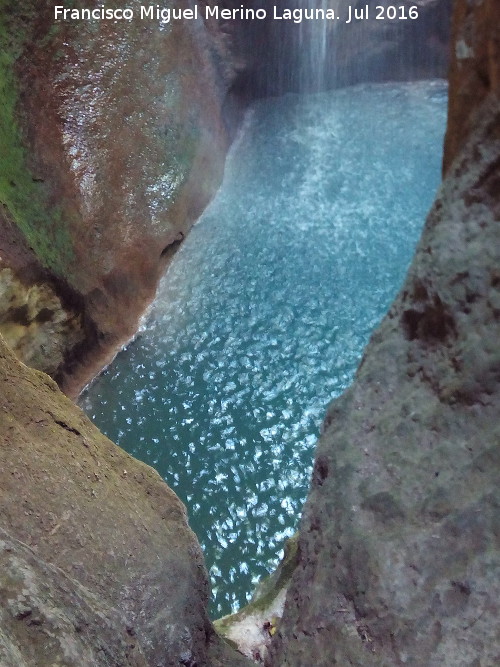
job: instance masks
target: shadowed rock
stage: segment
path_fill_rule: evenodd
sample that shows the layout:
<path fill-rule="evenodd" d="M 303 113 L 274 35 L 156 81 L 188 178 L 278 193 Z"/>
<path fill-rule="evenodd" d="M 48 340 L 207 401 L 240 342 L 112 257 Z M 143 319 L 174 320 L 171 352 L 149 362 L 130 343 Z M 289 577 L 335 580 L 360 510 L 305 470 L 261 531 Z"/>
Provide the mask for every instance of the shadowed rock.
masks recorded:
<path fill-rule="evenodd" d="M 311 488 L 300 528 L 298 560 L 287 597 L 283 620 L 266 664 L 277 667 L 305 665 L 415 665 L 459 667 L 499 664 L 500 658 L 499 602 L 500 596 L 500 495 L 498 484 L 500 469 L 500 246 L 498 239 L 500 212 L 500 103 L 497 92 L 498 77 L 491 79 L 490 91 L 471 85 L 471 72 L 497 72 L 500 17 L 496 3 L 468 3 L 458 1 L 454 35 L 461 41 L 464 30 L 474 27 L 467 64 L 457 61 L 465 51 L 456 43 L 452 79 L 446 177 L 431 211 L 406 282 L 384 321 L 372 336 L 352 388 L 330 406 L 318 446 Z M 465 101 L 463 85 L 467 89 L 468 105 L 458 113 L 458 105 Z"/>
<path fill-rule="evenodd" d="M 188 525 L 184 506 L 154 470 L 132 458 L 102 435 L 46 375 L 21 365 L 0 338 L 0 559 L 1 563 L 0 590 L 2 629 L 0 636 L 0 663 L 8 665 L 52 665 L 60 655 L 71 665 L 239 665 L 239 657 L 219 642 L 207 617 L 208 581 L 200 547 Z"/>

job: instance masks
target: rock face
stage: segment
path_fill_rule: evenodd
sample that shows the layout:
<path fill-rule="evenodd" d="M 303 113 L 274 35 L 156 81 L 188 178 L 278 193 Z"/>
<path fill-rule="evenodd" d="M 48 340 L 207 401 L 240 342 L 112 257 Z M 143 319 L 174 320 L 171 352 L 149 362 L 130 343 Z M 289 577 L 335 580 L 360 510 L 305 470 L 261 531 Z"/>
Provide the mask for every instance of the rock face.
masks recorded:
<path fill-rule="evenodd" d="M 454 55 L 452 59 L 449 77 L 450 85 L 450 97 L 448 126 L 445 144 L 444 168 L 446 172 L 475 125 L 475 114 L 487 96 L 500 96 L 500 37 L 499 32 L 500 10 L 496 0 L 487 0 L 472 2 L 465 0 L 457 0 L 454 17 L 453 34 L 453 43 Z"/>
<path fill-rule="evenodd" d="M 128 633 L 123 618 L 114 610 L 60 570 L 48 564 L 24 544 L 10 538 L 8 534 L 0 529 L 0 663 L 5 667 L 68 665 L 91 667 L 95 665 L 121 665 L 145 667 L 147 663 L 136 639 Z"/>
<path fill-rule="evenodd" d="M 54 289 L 48 279 L 24 283 L 17 278 L 12 268 L 0 268 L 0 331 L 10 348 L 29 365 L 36 368 L 43 368 L 48 373 L 55 376 L 65 360 L 66 350 L 83 342 L 83 331 L 81 314 L 77 310 L 65 307 L 56 287 Z"/>
<path fill-rule="evenodd" d="M 88 377 L 90 369 L 78 365 L 92 353 L 95 367 L 101 367 L 111 348 L 135 332 L 138 318 L 151 298 L 166 263 L 219 184 L 231 132 L 222 112 L 233 75 L 226 37 L 215 23 L 173 21 L 167 28 L 155 20 L 109 21 L 54 21 L 54 3 L 43 0 L 3 0 L 0 25 L 3 54 L 0 63 L 2 154 L 0 160 L 0 267 L 12 270 L 14 281 L 25 286 L 27 294 L 15 298 L 33 300 L 34 288 L 50 280 L 52 289 L 65 304 L 56 319 L 76 322 L 75 313 L 81 318 L 73 335 L 54 330 L 65 358 L 46 366 L 42 354 L 23 355 L 23 345 L 17 346 L 22 358 L 32 362 L 36 356 L 39 369 L 48 370 L 69 390 L 68 373 L 76 389 Z M 15 322 L 4 312 L 1 330 L 8 334 Z M 99 2 L 73 1 L 71 8 L 93 8 Z M 135 0 L 126 4 L 137 11 L 141 3 Z M 180 0 L 174 6 L 186 9 L 187 3 Z"/>
<path fill-rule="evenodd" d="M 329 408 L 316 455 L 311 488 L 300 530 L 298 562 L 286 600 L 284 618 L 267 662 L 268 666 L 317 665 L 415 665 L 461 667 L 493 666 L 500 663 L 500 537 L 498 480 L 500 471 L 500 245 L 497 238 L 500 209 L 500 104 L 497 79 L 500 18 L 498 4 L 457 2 L 447 162 L 448 175 L 434 205 L 403 289 L 371 340 L 352 387 Z M 490 85 L 478 74 L 491 72 Z M 473 78 L 482 80 L 475 90 Z"/>
<path fill-rule="evenodd" d="M 238 665 L 241 658 L 219 642 L 207 617 L 208 582 L 200 547 L 187 524 L 186 512 L 180 501 L 152 469 L 138 462 L 105 438 L 45 375 L 21 365 L 0 338 L 0 607 L 0 663 L 10 667 L 52 665 Z"/>

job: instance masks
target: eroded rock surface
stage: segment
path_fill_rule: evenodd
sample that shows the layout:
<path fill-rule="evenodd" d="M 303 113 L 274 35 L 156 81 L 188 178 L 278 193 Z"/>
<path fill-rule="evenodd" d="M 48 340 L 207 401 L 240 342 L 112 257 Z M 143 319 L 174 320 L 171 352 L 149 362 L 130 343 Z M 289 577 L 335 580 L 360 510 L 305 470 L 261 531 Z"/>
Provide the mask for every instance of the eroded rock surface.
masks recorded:
<path fill-rule="evenodd" d="M 120 614 L 65 574 L 62 570 L 50 565 L 24 544 L 11 538 L 0 528 L 0 664 L 4 667 L 21 667 L 32 665 L 39 667 L 51 667 L 55 665 L 73 665 L 77 667 L 93 667 L 97 665 L 122 665 L 138 667 L 146 667 L 147 663 L 134 635 L 128 633 L 126 624 Z"/>
<path fill-rule="evenodd" d="M 500 252 L 498 233 L 500 214 L 500 102 L 494 88 L 486 95 L 482 85 L 459 117 L 451 113 L 448 136 L 462 138 L 448 155 L 454 159 L 428 219 L 404 287 L 370 342 L 352 387 L 329 408 L 316 455 L 311 488 L 300 529 L 298 562 L 287 597 L 284 617 L 266 664 L 277 667 L 305 665 L 425 665 L 431 667 L 491 667 L 500 663 L 500 538 L 498 481 L 500 472 Z M 481 19 L 491 63 L 479 62 L 476 67 L 496 71 L 500 20 L 488 1 L 473 3 L 457 2 L 456 30 L 462 29 L 465 5 Z M 452 86 L 452 111 L 462 90 L 457 78 Z M 455 75 L 461 64 L 454 62 Z"/>
<path fill-rule="evenodd" d="M 115 665 L 239 665 L 239 657 L 218 641 L 207 617 L 208 581 L 199 544 L 188 526 L 185 508 L 154 470 L 135 460 L 104 437 L 46 375 L 22 366 L 0 338 L 0 559 L 1 563 L 0 592 L 2 622 L 0 656 L 5 656 L 3 664 L 37 666 L 55 663 L 57 656 L 64 656 L 64 664 Z M 81 663 L 76 657 L 81 650 Z"/>
<path fill-rule="evenodd" d="M 44 368 L 47 373 L 57 375 L 58 370 L 64 362 L 68 347 L 73 348 L 84 341 L 84 334 L 81 313 L 63 303 L 57 289 L 52 287 L 50 283 L 42 280 L 25 283 L 19 279 L 10 267 L 3 267 L 3 263 L 0 259 L 0 332 L 11 349 L 30 366 L 37 368 Z"/>
<path fill-rule="evenodd" d="M 51 372 L 69 390 L 77 390 L 94 370 L 102 367 L 112 348 L 135 332 L 138 318 L 154 294 L 157 281 L 172 254 L 218 187 L 231 132 L 224 116 L 224 106 L 233 75 L 228 38 L 214 21 L 173 21 L 168 27 L 155 20 L 110 21 L 54 20 L 54 3 L 44 0 L 4 0 L 0 20 L 0 36 L 3 54 L 0 63 L 2 154 L 0 160 L 0 258 L 30 289 L 44 281 L 43 270 L 49 273 L 55 286 L 59 280 L 63 294 L 73 293 L 73 306 L 81 313 L 83 345 L 76 345 L 71 336 L 60 341 L 66 345 L 65 356 L 56 373 L 41 362 L 38 367 Z M 98 1 L 76 1 L 70 8 L 93 8 Z M 126 6 L 137 10 L 141 3 L 135 0 Z M 187 3 L 180 0 L 174 6 L 186 9 Z M 13 229 L 19 238 L 12 242 Z"/>

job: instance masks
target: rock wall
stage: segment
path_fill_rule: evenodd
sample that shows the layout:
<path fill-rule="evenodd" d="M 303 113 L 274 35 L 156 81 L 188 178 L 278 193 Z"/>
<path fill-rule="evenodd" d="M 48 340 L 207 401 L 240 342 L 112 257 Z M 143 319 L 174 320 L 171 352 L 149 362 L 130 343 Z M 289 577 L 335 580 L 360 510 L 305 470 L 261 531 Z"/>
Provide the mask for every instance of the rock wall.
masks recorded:
<path fill-rule="evenodd" d="M 15 346 L 23 359 L 51 372 L 68 391 L 78 389 L 95 368 L 100 368 L 115 345 L 134 334 L 139 317 L 154 294 L 157 281 L 177 246 L 218 187 L 231 132 L 223 111 L 233 74 L 227 35 L 213 22 L 175 21 L 168 28 L 155 21 L 137 19 L 123 22 L 54 21 L 52 1 L 3 0 L 0 27 L 3 54 L 0 63 L 0 83 L 4 100 L 1 113 L 2 153 L 0 160 L 0 268 L 9 268 L 17 285 L 17 300 L 34 300 L 35 288 L 50 280 L 52 289 L 65 305 L 56 318 L 73 321 L 75 331 L 68 337 L 62 327 L 52 329 L 63 357 L 45 363 L 43 354 L 24 354 L 24 345 Z M 11 340 L 14 321 L 4 312 L 0 328 Z M 72 8 L 98 6 L 97 0 L 72 2 Z M 186 8 L 189 3 L 179 0 L 174 6 Z M 135 0 L 126 5 L 136 9 L 141 3 Z M 19 285 L 26 286 L 26 295 L 20 295 Z"/>
<path fill-rule="evenodd" d="M 0 331 L 10 348 L 29 365 L 36 368 L 44 368 L 47 373 L 55 376 L 65 360 L 66 350 L 82 343 L 84 338 L 81 313 L 74 309 L 65 307 L 56 287 L 52 287 L 50 279 L 24 283 L 18 278 L 10 267 L 1 268 L 3 263 L 0 260 Z"/>
<path fill-rule="evenodd" d="M 198 541 L 187 525 L 186 509 L 154 470 L 138 462 L 104 437 L 72 402 L 64 396 L 50 378 L 21 364 L 0 338 L 0 622 L 0 663 L 6 667 L 38 667 L 59 664 L 95 667 L 101 665 L 244 665 L 243 659 L 218 640 L 207 617 L 208 579 Z"/>
<path fill-rule="evenodd" d="M 446 172 L 475 125 L 475 115 L 487 96 L 500 96 L 500 39 L 499 32 L 500 10 L 496 0 L 488 0 L 469 2 L 465 0 L 457 0 L 453 24 L 453 38 L 452 42 L 454 51 L 449 74 L 450 88 L 450 96 L 448 126 L 445 144 L 444 168 Z"/>
<path fill-rule="evenodd" d="M 370 342 L 352 387 L 330 406 L 315 458 L 311 487 L 300 529 L 298 560 L 285 605 L 283 621 L 271 647 L 267 665 L 277 667 L 300 665 L 415 665 L 461 667 L 493 666 L 500 663 L 500 527 L 499 523 L 500 423 L 500 245 L 497 238 L 500 215 L 500 100 L 498 96 L 499 6 L 492 2 L 460 2 L 456 3 L 446 178 L 433 207 L 403 289 Z"/>

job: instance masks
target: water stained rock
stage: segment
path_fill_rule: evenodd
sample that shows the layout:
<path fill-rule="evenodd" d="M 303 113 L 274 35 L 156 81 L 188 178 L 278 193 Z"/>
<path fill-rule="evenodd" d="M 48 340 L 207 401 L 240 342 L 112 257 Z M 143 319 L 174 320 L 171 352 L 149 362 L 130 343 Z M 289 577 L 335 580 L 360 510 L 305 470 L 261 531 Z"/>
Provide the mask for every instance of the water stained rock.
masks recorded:
<path fill-rule="evenodd" d="M 69 334 L 62 342 L 63 353 L 42 353 L 47 340 L 32 335 L 33 352 L 25 354 L 22 346 L 15 347 L 24 360 L 52 373 L 74 394 L 114 351 L 119 343 L 132 336 L 171 254 L 163 255 L 161 250 L 190 228 L 218 187 L 235 120 L 224 109 L 233 74 L 233 56 L 216 22 L 174 21 L 168 30 L 155 20 L 110 21 L 54 20 L 53 5 L 26 0 L 7 3 L 1 18 L 3 46 L 7 55 L 1 67 L 6 100 L 0 120 L 5 131 L 6 142 L 0 167 L 5 174 L 0 193 L 0 243 L 3 264 L 12 269 L 38 265 L 40 274 L 47 274 L 58 297 L 73 290 L 78 304 L 77 316 L 86 322 L 80 331 L 83 345 Z M 128 5 L 135 10 L 140 4 L 135 0 Z M 97 7 L 97 2 L 80 3 Z M 99 292 L 99 303 L 92 297 Z"/>

